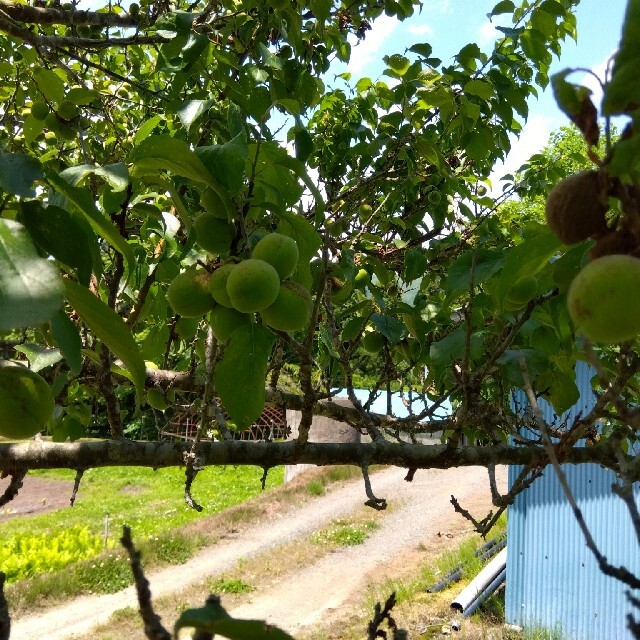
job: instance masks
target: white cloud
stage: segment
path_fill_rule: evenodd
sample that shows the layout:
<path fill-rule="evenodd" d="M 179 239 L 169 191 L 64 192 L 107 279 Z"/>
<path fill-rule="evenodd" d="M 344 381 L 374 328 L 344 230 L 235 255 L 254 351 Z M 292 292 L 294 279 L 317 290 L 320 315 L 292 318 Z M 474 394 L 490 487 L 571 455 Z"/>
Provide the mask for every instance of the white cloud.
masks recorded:
<path fill-rule="evenodd" d="M 397 19 L 387 16 L 382 16 L 373 23 L 373 27 L 371 31 L 367 32 L 366 38 L 352 48 L 350 61 L 347 67 L 347 71 L 355 75 L 359 75 L 372 61 L 377 60 L 377 54 L 381 48 L 388 40 L 397 27 L 398 23 Z"/>
<path fill-rule="evenodd" d="M 504 162 L 496 165 L 490 177 L 492 183 L 494 196 L 500 195 L 502 191 L 499 179 L 506 174 L 512 174 L 534 154 L 540 151 L 547 143 L 551 132 L 556 123 L 554 118 L 543 115 L 533 115 L 523 128 L 519 138 L 511 137 L 512 148 Z"/>
<path fill-rule="evenodd" d="M 478 44 L 482 46 L 493 43 L 500 34 L 497 30 L 492 22 L 488 21 L 482 24 L 478 31 Z"/>
<path fill-rule="evenodd" d="M 603 97 L 603 92 L 599 82 L 592 74 L 586 74 L 578 81 L 578 83 L 592 90 L 592 100 L 595 105 L 599 106 Z M 613 49 L 604 59 L 602 62 L 592 67 L 591 71 L 602 81 L 606 80 L 607 71 L 610 71 L 609 66 L 613 57 L 616 53 L 616 49 Z"/>
<path fill-rule="evenodd" d="M 434 29 L 429 24 L 425 23 L 419 24 L 412 24 L 407 27 L 407 32 L 415 36 L 420 36 L 427 35 L 431 36 L 434 35 Z"/>

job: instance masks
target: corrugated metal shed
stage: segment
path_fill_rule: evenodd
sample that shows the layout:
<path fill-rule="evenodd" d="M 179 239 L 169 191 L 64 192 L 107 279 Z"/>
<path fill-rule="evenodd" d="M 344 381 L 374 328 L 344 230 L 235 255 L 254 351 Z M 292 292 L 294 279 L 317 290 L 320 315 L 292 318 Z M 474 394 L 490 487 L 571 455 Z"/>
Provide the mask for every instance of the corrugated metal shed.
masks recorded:
<path fill-rule="evenodd" d="M 530 628 L 558 629 L 563 640 L 624 640 L 632 637 L 626 626 L 626 615 L 632 611 L 625 594 L 627 588 L 616 580 L 602 574 L 585 542 L 553 470 L 550 466 L 542 478 L 520 495 L 509 509 L 508 522 L 508 546 L 505 617 L 507 622 Z M 640 576 L 640 549 L 626 508 L 621 500 L 610 491 L 616 475 L 596 465 L 563 465 L 568 481 L 580 508 L 598 546 L 611 563 L 624 566 Z M 576 381 L 581 394 L 580 401 L 561 418 L 572 418 L 593 406 L 595 400 L 590 383 L 593 372 L 581 362 L 576 370 Z M 557 418 L 548 403 L 541 402 L 545 419 L 550 422 Z M 521 468 L 513 467 L 509 469 L 509 483 L 514 481 Z M 527 406 L 523 393 L 515 399 L 519 406 Z M 640 498 L 640 486 L 636 486 L 636 499 Z"/>

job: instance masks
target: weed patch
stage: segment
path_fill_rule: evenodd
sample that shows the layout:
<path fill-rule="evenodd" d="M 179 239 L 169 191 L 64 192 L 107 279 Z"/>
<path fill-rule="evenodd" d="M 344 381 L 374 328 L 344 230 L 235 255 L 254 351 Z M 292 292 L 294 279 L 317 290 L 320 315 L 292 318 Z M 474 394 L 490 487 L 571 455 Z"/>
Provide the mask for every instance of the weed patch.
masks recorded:
<path fill-rule="evenodd" d="M 379 528 L 379 524 L 372 520 L 366 520 L 355 525 L 343 520 L 336 520 L 327 528 L 318 531 L 311 536 L 311 543 L 319 545 L 342 546 L 355 546 L 363 543 L 375 529 Z"/>

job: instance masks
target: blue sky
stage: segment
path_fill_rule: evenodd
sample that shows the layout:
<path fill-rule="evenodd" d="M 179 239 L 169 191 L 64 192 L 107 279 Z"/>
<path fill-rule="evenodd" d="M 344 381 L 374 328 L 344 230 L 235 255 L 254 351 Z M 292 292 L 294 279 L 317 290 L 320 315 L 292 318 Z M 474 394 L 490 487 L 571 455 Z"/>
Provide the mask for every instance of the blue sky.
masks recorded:
<path fill-rule="evenodd" d="M 476 42 L 482 49 L 490 50 L 497 33 L 486 17 L 498 0 L 424 0 L 423 10 L 404 22 L 388 17 L 379 18 L 363 42 L 353 47 L 351 60 L 347 68 L 354 80 L 363 76 L 378 78 L 384 69 L 383 56 L 402 52 L 416 42 L 428 42 L 433 48 L 433 55 L 447 62 L 467 43 Z M 627 0 L 582 0 L 577 11 L 578 41 L 566 40 L 560 60 L 554 57 L 552 73 L 571 67 L 591 68 L 602 75 L 607 61 L 618 45 Z M 530 116 L 527 124 L 504 166 L 498 168 L 494 177 L 516 169 L 545 144 L 551 132 L 568 122 L 556 105 L 549 89 L 537 99 L 530 100 Z M 570 78 L 573 82 L 582 82 L 594 90 L 596 86 L 593 80 L 578 73 Z M 594 99 L 599 100 L 599 92 L 594 91 Z M 326 78 L 331 85 L 331 71 Z"/>

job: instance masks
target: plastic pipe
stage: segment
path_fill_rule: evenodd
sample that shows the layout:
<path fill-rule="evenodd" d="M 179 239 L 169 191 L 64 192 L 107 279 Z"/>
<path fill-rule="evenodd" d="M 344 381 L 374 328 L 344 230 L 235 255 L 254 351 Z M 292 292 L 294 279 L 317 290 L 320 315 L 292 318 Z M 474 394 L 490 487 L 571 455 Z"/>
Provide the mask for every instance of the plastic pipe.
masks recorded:
<path fill-rule="evenodd" d="M 464 612 L 477 597 L 482 592 L 491 584 L 501 571 L 506 568 L 507 549 L 504 548 L 489 562 L 471 582 L 451 603 L 451 608 Z"/>
<path fill-rule="evenodd" d="M 466 618 L 472 615 L 476 610 L 504 581 L 506 577 L 506 566 L 491 583 L 487 587 L 468 607 L 463 613 L 461 617 Z"/>

